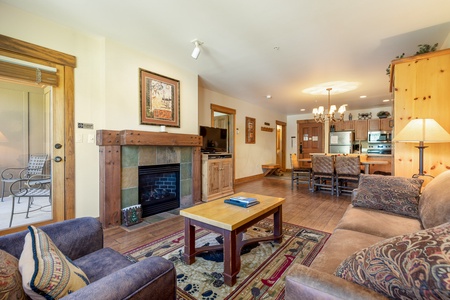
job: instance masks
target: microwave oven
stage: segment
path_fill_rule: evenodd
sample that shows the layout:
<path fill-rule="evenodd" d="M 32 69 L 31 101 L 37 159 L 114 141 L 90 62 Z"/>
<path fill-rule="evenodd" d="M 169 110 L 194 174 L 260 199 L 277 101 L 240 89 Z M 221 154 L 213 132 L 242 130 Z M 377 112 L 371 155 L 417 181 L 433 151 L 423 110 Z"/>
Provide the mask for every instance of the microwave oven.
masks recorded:
<path fill-rule="evenodd" d="M 368 143 L 391 143 L 392 141 L 392 133 L 389 131 L 369 131 L 368 134 Z"/>

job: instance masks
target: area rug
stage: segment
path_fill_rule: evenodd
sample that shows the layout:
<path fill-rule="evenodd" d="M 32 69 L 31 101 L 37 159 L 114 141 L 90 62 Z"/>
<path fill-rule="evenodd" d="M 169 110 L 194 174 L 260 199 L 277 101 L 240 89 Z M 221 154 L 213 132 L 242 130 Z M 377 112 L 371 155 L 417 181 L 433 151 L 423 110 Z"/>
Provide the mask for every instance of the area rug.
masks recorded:
<path fill-rule="evenodd" d="M 243 248 L 241 252 L 241 268 L 236 283 L 232 288 L 223 283 L 223 254 L 221 250 L 199 254 L 192 265 L 187 265 L 183 262 L 182 257 L 184 250 L 184 229 L 162 239 L 145 245 L 123 254 L 133 261 L 139 261 L 152 256 L 161 256 L 173 262 L 177 272 L 177 299 L 201 299 L 205 300 L 222 299 L 284 299 L 284 284 L 286 272 L 293 263 L 299 263 L 309 266 L 331 234 L 287 223 L 283 223 L 283 242 L 279 244 L 270 241 L 257 243 Z M 196 247 L 222 244 L 222 237 L 216 233 L 200 228 L 196 228 Z M 273 222 L 269 219 L 265 219 L 248 229 L 245 234 L 244 239 L 272 234 Z"/>

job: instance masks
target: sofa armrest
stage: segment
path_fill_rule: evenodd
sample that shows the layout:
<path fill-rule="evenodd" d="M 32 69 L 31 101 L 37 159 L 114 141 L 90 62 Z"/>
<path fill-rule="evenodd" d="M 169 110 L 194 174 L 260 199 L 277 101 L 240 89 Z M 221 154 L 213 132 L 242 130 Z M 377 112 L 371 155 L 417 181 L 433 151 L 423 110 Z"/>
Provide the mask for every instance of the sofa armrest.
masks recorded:
<path fill-rule="evenodd" d="M 286 278 L 285 295 L 285 300 L 304 299 L 333 299 L 360 300 L 364 299 L 371 300 L 375 299 L 380 300 L 387 300 L 384 296 L 374 291 L 330 274 L 318 271 L 300 264 L 294 264 L 291 268 Z"/>
<path fill-rule="evenodd" d="M 151 257 L 144 260 L 119 270 L 90 284 L 87 286 L 63 298 L 65 300 L 106 299 L 110 300 L 127 299 L 175 299 L 176 295 L 176 271 L 172 262 L 160 257 Z"/>
<path fill-rule="evenodd" d="M 41 229 L 49 236 L 58 248 L 61 251 L 72 260 L 76 259 L 103 248 L 103 231 L 101 223 L 96 218 L 90 217 L 83 217 L 50 224 L 39 227 Z M 2 236 L 0 236 L 0 248 L 18 258 L 20 258 L 24 244 L 24 238 L 29 231 L 27 230 L 26 230 Z"/>

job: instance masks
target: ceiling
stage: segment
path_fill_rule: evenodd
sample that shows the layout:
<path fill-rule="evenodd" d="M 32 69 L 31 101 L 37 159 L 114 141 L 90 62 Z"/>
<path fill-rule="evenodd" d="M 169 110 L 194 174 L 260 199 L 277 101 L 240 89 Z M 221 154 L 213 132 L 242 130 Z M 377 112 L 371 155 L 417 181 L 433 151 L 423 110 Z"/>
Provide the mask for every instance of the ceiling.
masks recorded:
<path fill-rule="evenodd" d="M 200 84 L 208 89 L 289 115 L 299 114 L 301 109 L 311 112 L 313 107 L 327 104 L 326 87 L 330 86 L 329 82 L 344 81 L 357 83 L 357 88 L 348 92 L 331 95 L 331 103 L 338 105 L 347 104 L 350 110 L 392 105 L 381 101 L 391 97 L 386 69 L 392 59 L 403 53 L 407 56 L 414 55 L 420 44 L 450 45 L 450 0 L 315 0 L 188 0 L 129 0 L 0 0 L 0 1 L 41 16 L 71 28 L 117 41 L 181 68 L 199 75 Z M 203 42 L 201 54 L 197 60 L 190 57 L 194 47 L 192 39 L 198 39 Z M 324 95 L 312 95 L 301 92 L 305 89 L 322 83 Z M 363 94 L 368 97 L 360 99 Z"/>

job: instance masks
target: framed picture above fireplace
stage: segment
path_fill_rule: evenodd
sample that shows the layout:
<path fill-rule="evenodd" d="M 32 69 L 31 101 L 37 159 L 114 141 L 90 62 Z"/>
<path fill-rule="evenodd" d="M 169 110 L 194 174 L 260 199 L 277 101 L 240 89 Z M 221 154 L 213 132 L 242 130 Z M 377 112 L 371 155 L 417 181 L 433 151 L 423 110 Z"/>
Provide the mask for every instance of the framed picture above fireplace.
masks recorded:
<path fill-rule="evenodd" d="M 148 71 L 140 68 L 140 100 L 141 104 L 140 108 L 141 112 L 141 124 L 150 125 L 159 125 L 173 127 L 180 127 L 180 119 L 179 115 L 180 105 L 180 92 L 179 90 L 180 84 L 179 80 L 174 79 Z"/>

